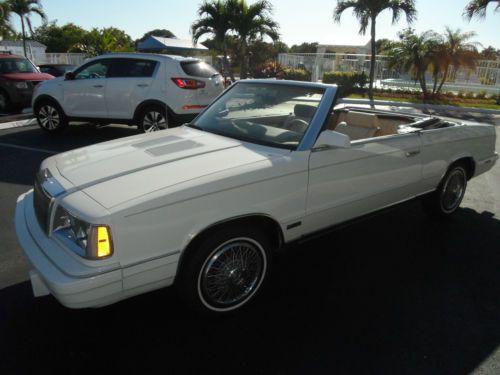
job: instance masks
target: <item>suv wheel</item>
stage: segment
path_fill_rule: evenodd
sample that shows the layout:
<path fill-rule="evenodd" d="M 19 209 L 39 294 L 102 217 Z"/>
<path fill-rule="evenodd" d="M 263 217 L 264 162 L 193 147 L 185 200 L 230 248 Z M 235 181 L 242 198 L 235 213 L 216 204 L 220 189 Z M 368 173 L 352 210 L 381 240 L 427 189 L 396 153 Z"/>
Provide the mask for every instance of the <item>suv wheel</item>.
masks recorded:
<path fill-rule="evenodd" d="M 37 119 L 39 126 L 44 130 L 50 133 L 56 133 L 62 131 L 68 124 L 67 118 L 62 110 L 59 105 L 54 102 L 50 100 L 45 100 L 36 104 L 35 109 L 35 115 Z"/>
<path fill-rule="evenodd" d="M 138 118 L 138 126 L 141 131 L 145 133 L 148 133 L 169 128 L 169 121 L 167 111 L 159 106 L 148 106 L 142 110 Z"/>

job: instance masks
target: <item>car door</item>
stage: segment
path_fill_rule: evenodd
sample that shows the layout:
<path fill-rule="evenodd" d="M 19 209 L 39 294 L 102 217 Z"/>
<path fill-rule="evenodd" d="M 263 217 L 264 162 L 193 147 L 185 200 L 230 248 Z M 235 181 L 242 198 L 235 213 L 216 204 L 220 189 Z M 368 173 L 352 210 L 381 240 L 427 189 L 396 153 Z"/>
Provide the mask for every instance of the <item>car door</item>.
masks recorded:
<path fill-rule="evenodd" d="M 106 94 L 108 114 L 110 118 L 119 119 L 132 119 L 137 106 L 142 102 L 147 99 L 153 85 L 154 76 L 155 76 L 159 62 L 153 60 L 129 58 L 117 58 L 111 60 L 110 72 L 108 76 Z"/>
<path fill-rule="evenodd" d="M 310 155 L 309 172 L 309 185 L 308 198 L 306 206 L 306 230 L 311 231 L 334 225 L 377 210 L 412 197 L 419 193 L 419 187 L 422 171 L 420 149 L 420 137 L 418 133 L 371 138 L 352 142 L 350 148 L 334 148 L 313 150 Z"/>
<path fill-rule="evenodd" d="M 107 110 L 105 97 L 106 93 L 107 76 L 109 68 L 109 62 L 106 58 L 92 61 L 84 65 L 75 71 L 72 79 L 66 79 L 63 83 L 63 108 L 66 114 L 71 117 L 92 118 L 107 118 Z"/>

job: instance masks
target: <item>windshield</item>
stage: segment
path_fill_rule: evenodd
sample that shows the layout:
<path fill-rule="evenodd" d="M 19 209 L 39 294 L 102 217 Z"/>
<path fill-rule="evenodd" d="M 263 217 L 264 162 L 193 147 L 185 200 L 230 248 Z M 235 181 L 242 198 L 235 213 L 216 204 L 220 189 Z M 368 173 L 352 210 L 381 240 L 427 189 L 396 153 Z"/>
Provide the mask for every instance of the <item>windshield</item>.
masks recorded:
<path fill-rule="evenodd" d="M 232 88 L 205 111 L 191 126 L 206 131 L 244 141 L 281 148 L 295 150 L 302 139 L 318 107 L 324 93 L 324 89 L 285 84 L 239 83 Z"/>
<path fill-rule="evenodd" d="M 39 73 L 30 61 L 26 59 L 0 59 L 0 73 Z"/>

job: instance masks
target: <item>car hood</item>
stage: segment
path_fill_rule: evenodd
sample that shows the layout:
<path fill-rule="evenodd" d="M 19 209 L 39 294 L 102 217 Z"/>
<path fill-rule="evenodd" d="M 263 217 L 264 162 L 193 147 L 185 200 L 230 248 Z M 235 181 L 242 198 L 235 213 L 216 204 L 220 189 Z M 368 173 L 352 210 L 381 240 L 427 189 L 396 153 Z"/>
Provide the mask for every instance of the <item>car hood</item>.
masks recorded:
<path fill-rule="evenodd" d="M 143 135 L 133 136 L 78 149 L 55 156 L 56 165 L 61 175 L 75 186 L 78 190 L 82 190 L 106 208 L 110 208 L 140 196 L 212 174 L 269 159 L 273 153 L 271 148 L 245 143 L 186 127 L 182 127 Z M 274 155 L 283 154 L 278 149 Z"/>

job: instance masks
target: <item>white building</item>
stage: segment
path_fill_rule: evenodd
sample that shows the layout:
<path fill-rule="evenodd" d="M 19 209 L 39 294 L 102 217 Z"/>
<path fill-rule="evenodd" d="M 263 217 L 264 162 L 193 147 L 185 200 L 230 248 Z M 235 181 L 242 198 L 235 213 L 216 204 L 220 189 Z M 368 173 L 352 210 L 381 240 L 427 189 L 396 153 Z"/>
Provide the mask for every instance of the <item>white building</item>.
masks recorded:
<path fill-rule="evenodd" d="M 21 40 L 14 41 L 12 40 L 2 40 L 0 43 L 0 52 L 5 51 L 9 51 L 13 54 L 24 56 L 23 41 Z M 27 39 L 26 43 L 27 57 L 34 61 L 34 56 L 44 54 L 46 50 L 46 46 L 36 41 L 28 41 Z"/>

